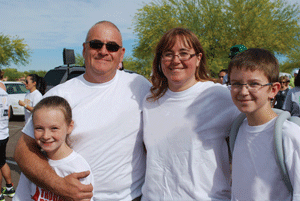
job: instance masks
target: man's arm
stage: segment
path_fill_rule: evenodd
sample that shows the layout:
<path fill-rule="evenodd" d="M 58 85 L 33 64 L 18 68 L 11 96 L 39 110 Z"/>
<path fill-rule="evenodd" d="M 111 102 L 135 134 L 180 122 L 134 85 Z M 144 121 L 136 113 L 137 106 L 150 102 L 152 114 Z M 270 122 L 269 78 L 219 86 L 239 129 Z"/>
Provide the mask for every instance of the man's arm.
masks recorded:
<path fill-rule="evenodd" d="M 63 178 L 58 176 L 55 172 L 50 166 L 47 160 L 40 151 L 34 139 L 27 135 L 23 133 L 18 142 L 15 151 L 14 156 L 15 160 L 18 164 L 21 170 L 26 176 L 28 178 L 37 185 L 65 198 L 68 200 L 89 200 L 93 196 L 92 191 L 93 189 L 92 185 L 83 185 L 78 179 L 83 178 L 89 175 L 89 171 L 85 172 L 71 174 Z"/>

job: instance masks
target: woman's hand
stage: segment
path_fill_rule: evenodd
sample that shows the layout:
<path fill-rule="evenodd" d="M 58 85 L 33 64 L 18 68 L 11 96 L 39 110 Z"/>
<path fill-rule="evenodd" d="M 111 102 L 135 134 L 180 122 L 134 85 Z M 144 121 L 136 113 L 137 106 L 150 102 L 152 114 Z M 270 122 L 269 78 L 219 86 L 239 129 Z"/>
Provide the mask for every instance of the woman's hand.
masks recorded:
<path fill-rule="evenodd" d="M 21 106 L 25 106 L 25 102 L 21 100 L 19 100 L 19 105 Z"/>

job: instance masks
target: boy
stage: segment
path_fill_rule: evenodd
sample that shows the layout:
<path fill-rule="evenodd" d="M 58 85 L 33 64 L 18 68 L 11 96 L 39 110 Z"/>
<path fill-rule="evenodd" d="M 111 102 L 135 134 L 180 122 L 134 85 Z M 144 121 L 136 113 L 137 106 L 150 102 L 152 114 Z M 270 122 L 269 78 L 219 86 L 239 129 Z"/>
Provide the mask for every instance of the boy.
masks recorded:
<path fill-rule="evenodd" d="M 292 122 L 286 121 L 283 125 L 283 144 L 285 155 L 285 163 L 294 190 L 292 195 L 288 190 L 282 178 L 279 166 L 277 164 L 274 149 L 274 138 L 273 140 L 274 127 L 277 115 L 271 108 L 271 101 L 280 89 L 280 83 L 278 82 L 279 70 L 279 65 L 277 59 L 269 51 L 262 49 L 254 48 L 245 51 L 235 56 L 229 65 L 228 72 L 232 99 L 234 103 L 240 111 L 246 114 L 246 118 L 240 127 L 235 143 L 232 164 L 232 200 L 300 200 L 300 176 L 299 172 L 300 162 L 300 127 Z"/>

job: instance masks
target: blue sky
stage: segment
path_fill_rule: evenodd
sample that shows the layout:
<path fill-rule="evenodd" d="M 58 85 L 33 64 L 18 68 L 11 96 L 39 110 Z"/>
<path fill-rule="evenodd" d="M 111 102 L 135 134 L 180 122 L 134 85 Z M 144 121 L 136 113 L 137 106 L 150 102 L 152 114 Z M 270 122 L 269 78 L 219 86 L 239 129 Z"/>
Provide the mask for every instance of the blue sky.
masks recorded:
<path fill-rule="evenodd" d="M 19 66 L 11 65 L 12 68 L 16 68 L 20 71 L 37 70 L 49 70 L 55 67 L 63 64 L 63 60 L 62 56 L 63 48 L 74 49 L 76 53 L 81 53 L 82 49 L 82 43 L 85 39 L 86 34 L 89 28 L 98 21 L 105 20 L 111 21 L 119 27 L 123 37 L 123 45 L 126 50 L 125 56 L 131 55 L 132 49 L 135 39 L 132 29 L 132 19 L 137 10 L 153 0 L 38 0 L 0 0 L 0 11 L 1 15 L 0 26 L 0 33 L 7 35 L 23 38 L 28 45 L 32 52 L 29 65 L 23 66 Z M 291 3 L 295 3 L 299 0 L 286 0 Z"/>

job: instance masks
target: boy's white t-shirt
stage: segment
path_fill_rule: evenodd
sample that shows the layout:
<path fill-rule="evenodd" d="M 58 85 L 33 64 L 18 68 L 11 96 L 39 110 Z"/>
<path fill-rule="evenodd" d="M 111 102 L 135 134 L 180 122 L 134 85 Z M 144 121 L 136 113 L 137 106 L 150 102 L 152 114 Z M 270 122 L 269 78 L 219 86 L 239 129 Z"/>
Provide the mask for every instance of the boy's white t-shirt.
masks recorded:
<path fill-rule="evenodd" d="M 257 126 L 249 126 L 246 118 L 240 127 L 235 143 L 232 164 L 232 200 L 248 201 L 259 200 L 276 200 L 280 201 L 287 200 L 300 200 L 300 140 L 300 126 L 286 120 L 283 125 L 283 144 L 285 156 L 285 162 L 291 182 L 293 186 L 294 192 L 292 196 L 285 185 L 278 165 L 276 161 L 274 147 L 274 127 L 276 118 L 275 118 L 265 124 Z"/>
<path fill-rule="evenodd" d="M 20 179 L 17 187 L 15 196 L 13 197 L 13 201 L 30 201 L 34 200 L 37 201 L 54 200 L 58 201 L 63 199 L 59 197 L 59 196 L 45 189 L 41 188 L 37 186 L 33 183 L 22 173 L 21 174 Z M 55 160 L 47 159 L 50 165 L 60 177 L 64 177 L 72 173 L 76 173 L 84 171 L 91 171 L 91 169 L 89 165 L 83 157 L 74 151 L 68 156 L 60 160 Z M 92 172 L 91 172 L 89 176 L 80 180 L 84 184 L 90 184 L 94 185 L 94 180 Z"/>
<path fill-rule="evenodd" d="M 72 109 L 74 123 L 74 129 L 68 139 L 72 149 L 84 157 L 91 167 L 95 180 L 94 190 L 95 198 L 101 200 L 130 201 L 141 195 L 141 188 L 144 182 L 145 166 L 145 155 L 142 140 L 142 103 L 143 99 L 150 89 L 150 83 L 143 76 L 136 74 L 131 74 L 118 70 L 115 76 L 111 81 L 99 84 L 87 82 L 82 75 L 74 78 L 53 88 L 43 96 L 46 97 L 56 95 L 63 97 L 68 101 Z M 33 126 L 32 126 L 31 118 L 22 131 L 34 139 Z"/>
<path fill-rule="evenodd" d="M 33 107 L 42 99 L 42 94 L 37 90 L 34 91 L 30 93 L 31 92 L 28 92 L 26 93 L 24 101 L 25 105 L 27 105 Z M 28 110 L 24 108 L 25 114 L 25 122 L 26 124 L 31 115 L 31 112 Z"/>
<path fill-rule="evenodd" d="M 232 101 L 229 90 L 224 86 L 210 82 L 199 82 L 187 90 L 180 92 L 173 92 L 168 90 L 165 95 L 157 101 L 151 102 L 144 100 L 143 110 L 144 130 L 144 141 L 147 152 L 147 164 L 145 182 L 142 189 L 142 200 L 174 200 L 178 201 L 197 200 L 230 200 L 230 175 L 228 153 L 228 148 L 225 139 L 229 132 L 230 126 L 239 113 Z"/>

